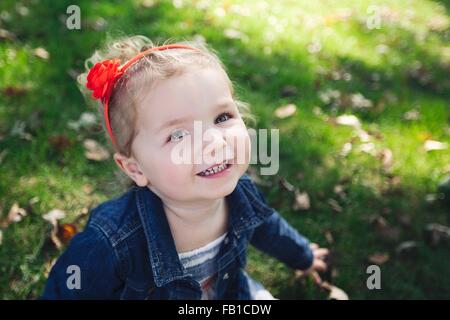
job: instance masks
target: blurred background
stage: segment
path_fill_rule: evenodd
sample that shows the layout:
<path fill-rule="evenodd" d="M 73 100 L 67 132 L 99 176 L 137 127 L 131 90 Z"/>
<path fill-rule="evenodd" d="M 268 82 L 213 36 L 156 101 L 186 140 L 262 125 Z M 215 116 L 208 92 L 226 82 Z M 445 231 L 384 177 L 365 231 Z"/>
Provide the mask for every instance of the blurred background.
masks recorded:
<path fill-rule="evenodd" d="M 0 299 L 34 299 L 40 295 L 50 268 L 75 233 L 82 231 L 91 208 L 124 191 L 118 183 L 110 147 L 101 130 L 101 119 L 85 103 L 77 88 L 75 78 L 83 69 L 83 62 L 108 37 L 143 34 L 155 41 L 194 39 L 205 41 L 216 50 L 227 67 L 241 99 L 249 103 L 257 119 L 255 127 L 280 129 L 280 168 L 278 176 L 259 176 L 256 165 L 249 172 L 265 194 L 269 203 L 305 236 L 331 250 L 330 269 L 323 277 L 329 287 L 320 287 L 276 261 L 250 248 L 248 272 L 280 299 L 324 299 L 331 298 L 370 299 L 450 299 L 450 181 L 450 76 L 450 1 L 424 0 L 374 1 L 278 1 L 274 0 L 222 1 L 157 0 L 99 1 L 1 0 L 0 5 Z M 381 289 L 370 290 L 367 286 L 369 265 L 379 265 L 381 273 Z M 70 5 L 78 5 L 80 28 L 76 28 L 73 11 L 66 11 Z"/>

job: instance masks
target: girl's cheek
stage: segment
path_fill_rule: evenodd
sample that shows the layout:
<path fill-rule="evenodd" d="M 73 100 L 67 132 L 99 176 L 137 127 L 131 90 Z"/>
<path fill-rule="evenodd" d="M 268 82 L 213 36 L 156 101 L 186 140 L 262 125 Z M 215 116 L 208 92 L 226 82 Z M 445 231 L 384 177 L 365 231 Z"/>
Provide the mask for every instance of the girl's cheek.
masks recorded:
<path fill-rule="evenodd" d="M 250 153 L 251 148 L 250 139 L 247 129 L 244 125 L 240 125 L 232 128 L 227 132 L 227 140 L 232 146 L 235 153 L 235 158 L 238 159 L 238 163 L 248 163 L 250 159 L 249 159 L 251 152 Z"/>
<path fill-rule="evenodd" d="M 161 171 L 167 181 L 170 181 L 175 184 L 179 182 L 180 184 L 185 179 L 193 174 L 192 169 L 193 171 L 193 166 L 190 164 L 182 164 L 184 163 L 179 164 L 173 163 L 169 158 L 167 162 L 164 166 Z"/>

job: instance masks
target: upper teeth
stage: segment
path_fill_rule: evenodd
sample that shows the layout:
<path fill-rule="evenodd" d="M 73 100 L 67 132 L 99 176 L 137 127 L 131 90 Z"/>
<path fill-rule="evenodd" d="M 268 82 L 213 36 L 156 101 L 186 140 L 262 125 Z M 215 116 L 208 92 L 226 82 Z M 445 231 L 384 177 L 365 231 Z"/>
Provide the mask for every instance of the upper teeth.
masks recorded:
<path fill-rule="evenodd" d="M 225 162 L 221 164 L 205 170 L 200 173 L 200 175 L 209 175 L 217 173 L 223 170 L 227 167 L 227 163 Z"/>

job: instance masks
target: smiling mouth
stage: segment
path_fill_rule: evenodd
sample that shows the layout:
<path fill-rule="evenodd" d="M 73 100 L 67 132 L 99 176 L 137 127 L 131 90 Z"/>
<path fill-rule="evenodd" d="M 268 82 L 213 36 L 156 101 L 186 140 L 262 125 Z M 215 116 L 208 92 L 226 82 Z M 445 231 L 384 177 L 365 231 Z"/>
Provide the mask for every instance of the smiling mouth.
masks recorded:
<path fill-rule="evenodd" d="M 207 176 L 216 174 L 225 170 L 229 168 L 232 164 L 227 161 L 229 160 L 225 161 L 221 164 L 220 165 L 216 165 L 201 172 L 196 175 L 200 176 Z"/>

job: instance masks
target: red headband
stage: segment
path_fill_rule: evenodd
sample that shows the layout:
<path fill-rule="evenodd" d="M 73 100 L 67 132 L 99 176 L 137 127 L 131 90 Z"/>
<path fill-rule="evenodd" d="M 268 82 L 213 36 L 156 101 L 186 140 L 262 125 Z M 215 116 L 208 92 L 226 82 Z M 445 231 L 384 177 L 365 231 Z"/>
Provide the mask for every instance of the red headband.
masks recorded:
<path fill-rule="evenodd" d="M 187 45 L 175 44 L 170 44 L 151 48 L 140 53 L 131 59 L 124 65 L 120 67 L 120 59 L 106 60 L 95 64 L 88 73 L 86 87 L 93 91 L 92 96 L 93 99 L 101 99 L 104 106 L 104 115 L 106 127 L 111 138 L 113 144 L 116 145 L 116 141 L 114 137 L 110 123 L 109 114 L 109 100 L 114 86 L 116 82 L 124 73 L 128 68 L 150 52 L 171 49 L 176 49 L 181 48 L 202 51 L 198 49 Z"/>

